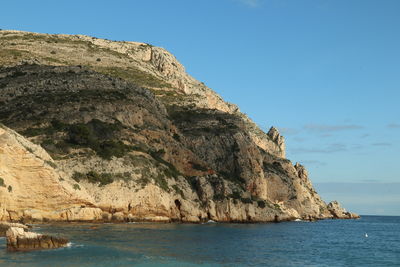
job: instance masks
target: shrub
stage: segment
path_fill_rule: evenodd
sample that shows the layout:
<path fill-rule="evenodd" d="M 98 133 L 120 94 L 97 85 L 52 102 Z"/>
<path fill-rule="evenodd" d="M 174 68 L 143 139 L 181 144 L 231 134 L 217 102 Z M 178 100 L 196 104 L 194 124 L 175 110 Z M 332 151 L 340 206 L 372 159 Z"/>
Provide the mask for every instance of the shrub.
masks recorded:
<path fill-rule="evenodd" d="M 94 143 L 95 141 L 89 129 L 86 125 L 82 124 L 77 124 L 75 125 L 71 125 L 68 132 L 69 136 L 68 142 L 76 145 L 87 146 L 88 146 Z"/>
<path fill-rule="evenodd" d="M 225 198 L 226 197 L 222 194 L 216 194 L 213 196 L 213 200 L 216 201 L 223 201 Z"/>
<path fill-rule="evenodd" d="M 0 186 L 5 187 L 6 187 L 5 182 L 4 184 L 4 179 L 2 178 L 0 178 Z"/>
<path fill-rule="evenodd" d="M 26 72 L 22 72 L 22 71 L 17 70 L 10 76 L 14 78 L 26 75 L 27 73 Z"/>
<path fill-rule="evenodd" d="M 241 194 L 237 191 L 233 191 L 232 194 L 229 195 L 230 198 L 235 199 L 240 199 L 241 198 Z"/>
<path fill-rule="evenodd" d="M 94 149 L 99 156 L 105 159 L 111 159 L 112 156 L 119 157 L 117 158 L 122 157 L 128 152 L 131 150 L 129 146 L 125 145 L 122 141 L 118 141 L 108 140 L 110 141 L 105 141 L 103 142 L 99 145 L 95 145 L 90 148 Z"/>
<path fill-rule="evenodd" d="M 199 184 L 197 179 L 196 176 L 185 176 L 186 179 L 188 183 L 191 187 L 193 191 L 197 192 L 199 189 Z"/>
<path fill-rule="evenodd" d="M 169 177 L 176 178 L 180 175 L 182 174 L 178 171 L 176 169 L 174 166 L 170 167 L 168 165 L 168 168 L 164 169 L 163 172 L 165 176 Z"/>
<path fill-rule="evenodd" d="M 162 162 L 163 161 L 162 157 L 165 153 L 165 150 L 163 149 L 159 149 L 161 150 L 152 151 L 151 150 L 150 155 L 155 159 Z"/>
<path fill-rule="evenodd" d="M 74 172 L 72 176 L 72 180 L 73 179 L 78 182 L 79 182 L 87 177 L 86 176 L 86 175 L 82 173 L 78 172 Z"/>
<path fill-rule="evenodd" d="M 53 168 L 57 168 L 57 166 L 54 162 L 47 160 L 44 162 Z"/>
<path fill-rule="evenodd" d="M 111 173 L 100 173 L 100 174 L 95 171 L 90 171 L 86 174 L 78 172 L 74 172 L 73 176 L 72 177 L 75 181 L 79 182 L 83 180 L 87 180 L 89 182 L 94 184 L 99 183 L 100 186 L 103 186 L 111 183 L 114 181 L 113 176 Z"/>
<path fill-rule="evenodd" d="M 55 148 L 57 149 L 56 152 L 69 153 L 70 149 L 70 145 L 66 142 L 63 140 L 55 144 Z"/>
<path fill-rule="evenodd" d="M 254 202 L 250 199 L 252 198 L 241 198 L 242 203 L 249 204 L 253 203 Z"/>
<path fill-rule="evenodd" d="M 138 182 L 139 183 L 141 184 L 142 188 L 143 188 L 148 184 L 150 183 L 150 179 L 146 177 L 143 177 L 139 179 Z"/>
<path fill-rule="evenodd" d="M 86 179 L 91 183 L 100 183 L 100 186 L 109 184 L 113 182 L 113 181 L 112 177 L 110 173 L 102 173 L 100 174 L 94 171 L 91 171 L 86 174 Z"/>
<path fill-rule="evenodd" d="M 11 185 L 9 185 L 8 188 L 8 192 L 12 192 L 13 189 Z"/>
<path fill-rule="evenodd" d="M 234 173 L 232 174 L 225 171 L 219 171 L 219 174 L 224 177 L 223 178 L 232 182 L 238 185 L 243 188 L 245 183 L 246 183 L 245 179 Z"/>
<path fill-rule="evenodd" d="M 261 200 L 259 200 L 258 202 L 257 200 L 258 207 L 263 208 L 267 207 L 266 206 L 266 205 L 265 201 Z"/>
<path fill-rule="evenodd" d="M 68 125 L 56 119 L 53 119 L 51 122 L 51 124 L 52 128 L 56 131 L 60 131 L 65 130 L 68 126 Z"/>
<path fill-rule="evenodd" d="M 197 163 L 189 161 L 189 162 L 192 166 L 193 169 L 201 171 L 206 171 L 209 169 Z"/>
<path fill-rule="evenodd" d="M 148 73 L 133 67 L 124 68 L 118 67 L 105 67 L 95 66 L 97 67 L 92 67 L 94 70 L 103 74 L 113 77 L 117 77 L 142 87 L 151 88 L 155 87 L 156 88 L 171 88 L 171 85 L 167 83 L 161 79 Z"/>
<path fill-rule="evenodd" d="M 31 137 L 36 136 L 43 134 L 43 129 L 41 128 L 27 128 L 27 129 L 21 132 L 21 134 L 27 137 Z"/>
<path fill-rule="evenodd" d="M 176 133 L 174 133 L 173 136 L 174 139 L 179 142 L 181 141 L 180 136 Z"/>
<path fill-rule="evenodd" d="M 95 119 L 94 119 L 87 123 L 66 124 L 58 120 L 52 120 L 50 125 L 48 127 L 40 128 L 27 128 L 22 134 L 29 137 L 42 135 L 50 136 L 58 132 L 66 132 L 67 138 L 56 143 L 52 140 L 55 138 L 47 138 L 42 142 L 42 146 L 51 153 L 61 154 L 69 153 L 71 147 L 85 147 L 90 148 L 96 152 L 98 156 L 108 160 L 113 156 L 117 157 L 121 157 L 134 148 L 126 145 L 121 140 L 113 141 L 117 138 L 116 133 L 124 127 L 119 123 L 108 123 Z"/>
<path fill-rule="evenodd" d="M 68 129 L 68 133 L 69 137 L 68 142 L 75 145 L 92 148 L 101 158 L 109 160 L 113 156 L 118 157 L 122 157 L 128 152 L 133 149 L 126 145 L 120 140 L 116 141 L 110 139 L 115 138 L 115 132 L 121 128 L 121 125 L 117 124 L 112 124 L 103 122 L 99 120 L 93 120 L 86 124 L 77 124 L 71 125 Z"/>
<path fill-rule="evenodd" d="M 74 184 L 73 187 L 74 190 L 81 190 L 80 186 L 78 185 L 80 184 Z"/>
<path fill-rule="evenodd" d="M 161 150 L 154 151 L 150 151 L 150 155 L 157 161 L 168 167 L 169 168 L 164 170 L 164 174 L 169 177 L 173 177 L 176 178 L 181 174 L 176 168 L 174 165 L 168 162 L 161 157 L 165 154 L 165 150 L 163 149 L 159 149 Z"/>
<path fill-rule="evenodd" d="M 186 198 L 184 196 L 184 192 L 178 187 L 179 186 L 175 184 L 175 185 L 172 186 L 172 187 L 176 193 L 181 195 L 182 198 Z"/>
<path fill-rule="evenodd" d="M 131 147 L 131 150 L 137 151 L 145 153 L 148 153 L 148 150 L 144 144 L 137 144 L 139 145 L 135 145 Z"/>
<path fill-rule="evenodd" d="M 165 178 L 166 177 L 161 174 L 159 174 L 154 178 L 153 178 L 156 184 L 162 189 L 167 192 L 169 192 L 169 188 L 168 183 Z"/>

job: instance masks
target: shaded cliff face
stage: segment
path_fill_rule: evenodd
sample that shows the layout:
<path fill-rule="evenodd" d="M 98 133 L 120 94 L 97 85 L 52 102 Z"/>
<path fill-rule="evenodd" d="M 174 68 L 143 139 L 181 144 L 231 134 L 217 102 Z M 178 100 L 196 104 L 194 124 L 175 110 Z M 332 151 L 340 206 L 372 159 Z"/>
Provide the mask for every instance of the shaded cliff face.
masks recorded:
<path fill-rule="evenodd" d="M 34 208 L 41 212 L 33 217 L 54 220 L 75 220 L 92 216 L 94 220 L 144 220 L 165 221 L 176 220 L 196 222 L 211 219 L 218 221 L 268 221 L 301 218 L 328 218 L 344 212 L 333 212 L 336 206 L 329 209 L 314 190 L 303 167 L 284 158 L 285 146 L 283 138 L 274 127 L 266 134 L 232 104 L 226 103 L 214 92 L 185 73 L 182 65 L 170 54 L 163 49 L 140 43 L 114 42 L 83 36 L 42 35 L 18 32 L 0 31 L 0 63 L 4 66 L 0 70 L 0 122 L 13 129 L 41 147 L 50 164 L 52 182 L 61 187 L 53 192 L 67 190 L 75 202 L 60 193 L 59 198 L 65 210 L 74 210 L 65 215 L 48 215 L 50 208 L 40 202 L 30 206 L 20 200 L 26 192 L 5 202 L 2 210 L 16 214 L 12 219 L 31 219 L 29 210 Z M 92 208 L 88 211 L 76 211 L 77 204 Z M 36 186 L 36 193 L 45 200 L 48 196 Z M 6 184 L 15 179 L 4 174 Z M 4 149 L 2 157 L 9 158 L 8 152 Z M 5 168 L 0 165 L 0 175 Z M 0 194 L 8 194 L 0 188 Z"/>

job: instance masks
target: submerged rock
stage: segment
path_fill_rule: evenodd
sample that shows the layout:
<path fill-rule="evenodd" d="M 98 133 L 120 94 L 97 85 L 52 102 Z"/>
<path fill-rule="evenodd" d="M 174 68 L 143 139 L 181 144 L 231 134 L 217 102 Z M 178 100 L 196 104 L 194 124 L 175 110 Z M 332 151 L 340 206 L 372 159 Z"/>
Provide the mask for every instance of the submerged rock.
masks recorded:
<path fill-rule="evenodd" d="M 7 249 L 11 251 L 24 251 L 42 249 L 51 249 L 63 247 L 67 246 L 68 240 L 64 238 L 58 237 L 54 237 L 52 236 L 39 234 L 31 232 L 25 232 L 24 228 L 15 227 L 11 227 L 6 231 L 7 245 Z"/>

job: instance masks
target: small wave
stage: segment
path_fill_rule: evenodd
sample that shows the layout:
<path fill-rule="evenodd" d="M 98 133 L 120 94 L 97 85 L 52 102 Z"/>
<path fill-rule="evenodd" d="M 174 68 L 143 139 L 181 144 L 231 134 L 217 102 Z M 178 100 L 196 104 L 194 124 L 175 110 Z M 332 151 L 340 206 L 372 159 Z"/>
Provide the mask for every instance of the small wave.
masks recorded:
<path fill-rule="evenodd" d="M 207 223 L 217 223 L 213 220 L 208 220 Z"/>
<path fill-rule="evenodd" d="M 66 246 L 66 248 L 71 248 L 80 247 L 84 247 L 84 245 L 82 244 L 76 244 L 72 242 L 68 242 Z"/>
<path fill-rule="evenodd" d="M 296 219 L 293 221 L 298 222 L 302 222 L 302 220 L 300 219 Z"/>

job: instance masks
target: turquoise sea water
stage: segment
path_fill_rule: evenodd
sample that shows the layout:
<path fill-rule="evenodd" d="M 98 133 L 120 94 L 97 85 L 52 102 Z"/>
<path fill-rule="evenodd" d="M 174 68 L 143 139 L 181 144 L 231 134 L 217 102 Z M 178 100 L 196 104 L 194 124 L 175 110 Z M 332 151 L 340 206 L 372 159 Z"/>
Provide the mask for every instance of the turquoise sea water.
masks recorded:
<path fill-rule="evenodd" d="M 145 223 L 123 224 L 75 224 L 35 225 L 33 231 L 52 234 L 59 233 L 69 238 L 72 243 L 70 247 L 46 251 L 22 252 L 7 252 L 4 238 L 0 239 L 0 266 L 107 266 L 375 266 L 400 266 L 400 217 L 363 216 L 361 220 L 330 220 L 315 222 L 293 222 L 258 224 L 220 224 L 216 223 L 202 224 L 155 224 Z"/>

